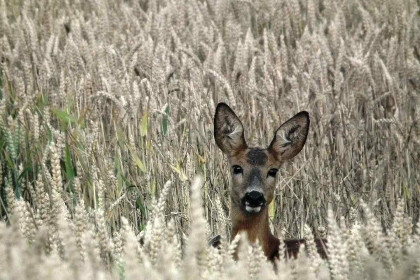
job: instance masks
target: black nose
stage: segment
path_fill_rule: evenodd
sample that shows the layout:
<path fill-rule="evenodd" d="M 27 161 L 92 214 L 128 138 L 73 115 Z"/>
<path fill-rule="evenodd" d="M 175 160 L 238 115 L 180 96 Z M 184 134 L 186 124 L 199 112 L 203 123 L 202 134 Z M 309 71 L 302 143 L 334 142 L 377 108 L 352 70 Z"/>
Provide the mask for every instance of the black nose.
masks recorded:
<path fill-rule="evenodd" d="M 266 201 L 265 200 L 263 193 L 262 193 L 258 191 L 252 191 L 246 193 L 243 199 L 243 203 L 251 207 L 256 207 L 264 205 Z"/>

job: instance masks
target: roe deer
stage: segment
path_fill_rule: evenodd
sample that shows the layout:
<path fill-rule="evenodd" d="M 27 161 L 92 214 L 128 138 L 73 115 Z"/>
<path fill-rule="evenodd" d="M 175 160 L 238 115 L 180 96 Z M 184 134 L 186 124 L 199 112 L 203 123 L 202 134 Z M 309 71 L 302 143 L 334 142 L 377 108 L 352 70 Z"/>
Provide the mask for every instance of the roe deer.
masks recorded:
<path fill-rule="evenodd" d="M 254 242 L 258 239 L 267 258 L 273 260 L 278 257 L 279 239 L 272 234 L 269 228 L 268 206 L 274 198 L 276 177 L 281 164 L 297 155 L 302 149 L 306 141 L 310 124 L 309 115 L 306 111 L 300 112 L 284 123 L 278 128 L 271 143 L 268 148 L 248 147 L 245 141 L 243 125 L 231 108 L 224 103 L 219 103 L 216 110 L 214 120 L 214 137 L 218 146 L 227 157 L 231 167 L 232 185 L 230 189 L 232 227 L 232 240 L 239 232 L 246 232 L 250 242 Z M 296 255 L 299 246 L 304 240 L 285 241 L 286 248 L 291 254 Z M 219 239 L 215 238 L 212 245 L 215 246 Z"/>

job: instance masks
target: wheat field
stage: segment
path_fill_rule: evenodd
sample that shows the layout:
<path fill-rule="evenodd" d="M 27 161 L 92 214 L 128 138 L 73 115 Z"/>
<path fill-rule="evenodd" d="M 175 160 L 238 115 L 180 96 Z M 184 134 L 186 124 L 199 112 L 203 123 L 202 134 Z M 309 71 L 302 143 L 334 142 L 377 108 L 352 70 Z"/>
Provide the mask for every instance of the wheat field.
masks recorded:
<path fill-rule="evenodd" d="M 420 107 L 420 9 L 417 0 L 149 0 L 38 0 L 0 0 L 0 279 L 420 279 Z M 281 238 L 307 238 L 306 247 L 297 259 L 281 259 L 274 265 L 266 261 L 258 244 L 248 244 L 242 235 L 238 262 L 232 258 L 239 239 L 230 240 L 229 166 L 213 139 L 213 115 L 218 102 L 228 103 L 243 121 L 247 142 L 253 146 L 267 146 L 280 124 L 301 110 L 309 111 L 311 123 L 308 139 L 303 151 L 292 161 L 284 164 L 278 177 L 275 198 L 269 209 L 272 231 Z M 314 237 L 328 240 L 328 261 L 316 254 Z M 222 249 L 208 247 L 208 240 L 219 233 L 222 237 Z"/>

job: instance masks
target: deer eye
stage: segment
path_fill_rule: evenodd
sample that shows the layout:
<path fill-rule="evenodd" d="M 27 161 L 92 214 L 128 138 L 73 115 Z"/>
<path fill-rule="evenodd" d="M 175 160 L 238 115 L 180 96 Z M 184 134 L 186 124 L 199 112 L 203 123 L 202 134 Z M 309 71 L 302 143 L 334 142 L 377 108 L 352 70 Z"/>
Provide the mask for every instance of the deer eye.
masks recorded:
<path fill-rule="evenodd" d="M 270 169 L 268 172 L 268 176 L 275 177 L 276 177 L 276 175 L 278 171 L 278 169 L 274 168 Z"/>
<path fill-rule="evenodd" d="M 243 171 L 242 167 L 238 166 L 239 165 L 236 165 L 232 166 L 233 173 L 236 174 L 242 174 L 243 172 Z"/>

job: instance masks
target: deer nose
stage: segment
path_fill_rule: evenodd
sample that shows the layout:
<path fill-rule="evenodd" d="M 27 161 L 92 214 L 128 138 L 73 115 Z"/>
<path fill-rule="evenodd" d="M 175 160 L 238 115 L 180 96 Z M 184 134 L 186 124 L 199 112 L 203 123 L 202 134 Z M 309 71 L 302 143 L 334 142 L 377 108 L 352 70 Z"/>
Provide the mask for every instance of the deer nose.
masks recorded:
<path fill-rule="evenodd" d="M 258 191 L 250 191 L 252 192 L 247 192 L 244 197 L 243 201 L 246 206 L 253 207 L 257 207 L 262 206 L 264 205 L 266 201 L 264 197 L 264 194 Z"/>

